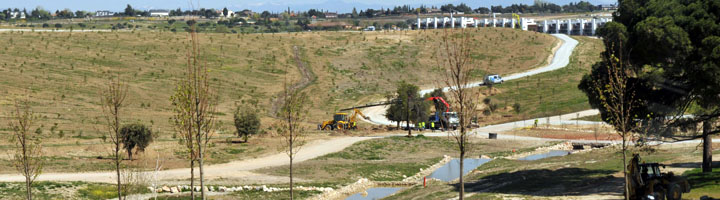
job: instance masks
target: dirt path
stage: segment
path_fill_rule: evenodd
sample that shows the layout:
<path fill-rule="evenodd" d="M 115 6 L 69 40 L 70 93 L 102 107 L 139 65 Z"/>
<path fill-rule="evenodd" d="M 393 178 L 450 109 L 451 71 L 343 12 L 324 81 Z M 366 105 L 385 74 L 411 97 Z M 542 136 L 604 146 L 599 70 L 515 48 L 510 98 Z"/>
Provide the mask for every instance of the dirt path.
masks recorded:
<path fill-rule="evenodd" d="M 293 50 L 295 59 L 298 69 L 302 76 L 300 80 L 289 87 L 289 91 L 301 90 L 306 87 L 309 86 L 312 81 L 316 78 L 314 74 L 311 69 L 306 66 L 304 62 L 300 58 L 299 51 L 297 46 L 294 46 Z M 272 108 L 270 115 L 275 117 L 280 105 L 282 105 L 282 98 L 280 98 L 283 94 L 282 92 L 277 94 L 273 101 Z"/>
<path fill-rule="evenodd" d="M 218 179 L 238 179 L 257 182 L 282 182 L 286 181 L 287 177 L 280 177 L 258 174 L 250 172 L 252 170 L 269 167 L 288 165 L 289 161 L 287 154 L 283 153 L 279 153 L 274 155 L 258 158 L 246 160 L 235 161 L 223 164 L 209 165 L 205 167 L 205 175 L 207 180 Z M 340 151 L 353 144 L 360 141 L 376 138 L 377 137 L 340 137 L 332 139 L 319 141 L 314 141 L 302 147 L 295 158 L 295 162 L 300 162 L 321 156 L 331 153 Z M 112 183 L 114 180 L 114 172 L 110 171 L 102 172 L 72 173 L 48 173 L 40 175 L 37 179 L 39 181 L 75 181 L 98 182 Z M 189 177 L 190 168 L 183 168 L 160 171 L 157 175 L 157 180 L 181 180 Z M 0 182 L 20 182 L 24 181 L 24 177 L 17 174 L 4 174 L 0 176 Z"/>

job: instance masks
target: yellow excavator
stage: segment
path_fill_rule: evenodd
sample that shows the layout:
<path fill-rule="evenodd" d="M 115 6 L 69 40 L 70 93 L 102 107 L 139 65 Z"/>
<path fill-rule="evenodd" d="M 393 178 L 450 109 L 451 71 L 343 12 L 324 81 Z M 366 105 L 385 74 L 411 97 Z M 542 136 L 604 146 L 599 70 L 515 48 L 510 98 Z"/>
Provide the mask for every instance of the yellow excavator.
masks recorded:
<path fill-rule="evenodd" d="M 682 193 L 686 193 L 690 192 L 690 186 L 688 182 L 684 177 L 675 175 L 671 172 L 667 173 L 662 173 L 660 167 L 665 167 L 664 165 L 656 163 L 641 163 L 639 154 L 634 154 L 632 159 L 627 167 L 628 171 L 629 187 L 630 199 L 637 200 L 644 200 L 648 199 L 661 200 L 682 200 Z"/>
<path fill-rule="evenodd" d="M 370 120 L 370 118 L 362 113 L 359 109 L 355 108 L 351 108 L 347 109 L 342 109 L 339 111 L 345 111 L 352 110 L 351 114 L 345 112 L 341 112 L 335 113 L 332 120 L 324 121 L 322 124 L 318 125 L 318 129 L 323 130 L 339 130 L 350 129 L 352 130 L 357 129 L 357 124 L 358 118 L 357 120 L 358 115 L 362 117 L 367 120 Z"/>
<path fill-rule="evenodd" d="M 521 29 L 522 29 L 521 18 L 520 20 L 520 15 L 516 14 L 517 13 L 512 13 L 512 17 L 516 19 L 517 26 L 515 26 L 516 28 Z"/>

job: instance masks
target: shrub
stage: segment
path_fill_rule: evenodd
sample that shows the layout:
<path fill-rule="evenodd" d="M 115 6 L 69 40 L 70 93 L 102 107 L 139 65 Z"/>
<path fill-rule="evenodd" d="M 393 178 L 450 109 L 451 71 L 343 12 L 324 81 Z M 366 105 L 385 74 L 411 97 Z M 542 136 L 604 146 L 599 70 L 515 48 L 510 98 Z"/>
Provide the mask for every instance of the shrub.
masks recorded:
<path fill-rule="evenodd" d="M 249 135 L 257 134 L 260 128 L 261 122 L 256 110 L 247 107 L 245 108 L 237 108 L 234 114 L 234 124 L 236 128 L 238 136 L 242 136 L 246 143 Z"/>
<path fill-rule="evenodd" d="M 152 132 L 149 128 L 142 124 L 136 124 L 131 124 L 123 126 L 120 131 L 120 141 L 123 145 L 123 147 L 127 152 L 129 157 L 132 161 L 132 150 L 136 148 L 136 152 L 143 152 L 145 148 L 149 146 L 149 144 L 153 141 L 153 137 Z"/>

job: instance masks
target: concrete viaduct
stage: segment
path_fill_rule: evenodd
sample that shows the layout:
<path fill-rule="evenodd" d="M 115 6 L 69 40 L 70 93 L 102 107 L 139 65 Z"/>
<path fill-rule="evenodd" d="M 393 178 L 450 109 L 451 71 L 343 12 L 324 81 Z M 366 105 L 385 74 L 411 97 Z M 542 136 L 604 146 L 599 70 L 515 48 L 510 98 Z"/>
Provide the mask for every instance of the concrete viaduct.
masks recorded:
<path fill-rule="evenodd" d="M 465 17 L 451 17 L 445 17 L 423 18 L 425 19 L 418 18 L 416 23 L 413 23 L 413 28 L 418 30 L 423 29 L 455 28 L 482 27 L 497 27 L 518 28 L 527 31 L 534 31 L 546 33 L 557 34 L 580 35 L 593 36 L 597 34 L 597 29 L 613 19 L 607 18 L 597 18 L 585 19 L 581 18 L 571 19 L 562 19 L 535 21 L 534 19 L 520 18 L 519 24 L 515 18 L 510 19 L 506 18 L 489 18 L 480 19 Z"/>

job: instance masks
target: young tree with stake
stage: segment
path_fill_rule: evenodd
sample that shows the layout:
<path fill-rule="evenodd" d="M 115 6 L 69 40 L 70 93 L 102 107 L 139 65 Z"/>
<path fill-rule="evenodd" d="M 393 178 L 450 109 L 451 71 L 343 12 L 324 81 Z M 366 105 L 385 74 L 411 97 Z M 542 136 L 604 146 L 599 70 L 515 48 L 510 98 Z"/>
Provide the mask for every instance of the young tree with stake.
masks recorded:
<path fill-rule="evenodd" d="M 186 56 L 187 60 L 187 65 L 185 75 L 177 84 L 175 94 L 171 98 L 174 106 L 175 116 L 173 120 L 177 130 L 183 134 L 183 139 L 189 151 L 189 158 L 191 161 L 191 186 L 193 185 L 194 173 L 194 163 L 197 162 L 199 169 L 201 198 L 206 199 L 204 180 L 204 154 L 207 148 L 207 144 L 214 133 L 215 127 L 215 118 L 214 114 L 216 108 L 214 102 L 215 96 L 212 91 L 209 81 L 209 70 L 207 65 L 201 58 L 201 51 L 195 23 L 191 24 L 189 34 L 189 41 L 191 45 Z M 191 191 L 191 198 L 194 199 L 194 193 Z"/>
<path fill-rule="evenodd" d="M 438 65 L 442 67 L 445 71 L 442 81 L 448 88 L 452 108 L 458 113 L 459 121 L 458 130 L 451 133 L 456 142 L 460 156 L 460 170 L 459 186 L 460 184 L 459 197 L 460 200 L 464 199 L 464 183 L 462 170 L 464 163 L 464 159 L 466 152 L 470 150 L 471 144 L 470 138 L 472 134 L 468 129 L 472 118 L 478 114 L 476 108 L 480 93 L 476 90 L 472 89 L 470 83 L 473 82 L 471 74 L 474 69 L 470 55 L 472 47 L 469 45 L 472 44 L 470 33 L 464 29 L 457 30 L 455 29 L 445 29 L 444 33 L 441 38 L 440 48 L 438 49 L 439 53 Z"/>
<path fill-rule="evenodd" d="M 32 199 L 32 185 L 36 178 L 42 173 L 43 163 L 42 157 L 43 157 L 42 147 L 41 143 L 42 139 L 40 134 L 32 132 L 31 128 L 37 118 L 31 109 L 28 100 L 15 100 L 15 110 L 12 114 L 11 118 L 12 120 L 9 124 L 13 132 L 13 137 L 15 144 L 15 151 L 13 159 L 13 163 L 16 169 L 25 177 L 26 199 Z"/>
<path fill-rule="evenodd" d="M 102 107 L 105 114 L 105 117 L 107 132 L 111 139 L 113 163 L 116 171 L 117 181 L 117 187 L 118 199 L 123 200 L 122 192 L 121 175 L 120 173 L 121 169 L 122 155 L 120 152 L 121 148 L 120 121 L 120 111 L 124 104 L 124 102 L 127 96 L 127 84 L 121 81 L 119 76 L 114 79 L 111 77 L 107 85 L 100 93 Z"/>
<path fill-rule="evenodd" d="M 284 91 L 280 98 L 282 104 L 280 109 L 278 115 L 282 121 L 279 125 L 278 133 L 283 137 L 283 146 L 289 158 L 290 163 L 289 167 L 290 189 L 290 199 L 294 199 L 293 166 L 293 161 L 301 147 L 305 141 L 304 129 L 300 123 L 305 119 L 309 102 L 306 94 L 296 89 L 292 89 L 289 87 L 287 77 L 285 78 Z M 299 58 L 297 47 L 294 47 L 295 59 L 298 66 L 303 64 Z"/>

